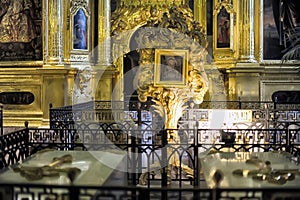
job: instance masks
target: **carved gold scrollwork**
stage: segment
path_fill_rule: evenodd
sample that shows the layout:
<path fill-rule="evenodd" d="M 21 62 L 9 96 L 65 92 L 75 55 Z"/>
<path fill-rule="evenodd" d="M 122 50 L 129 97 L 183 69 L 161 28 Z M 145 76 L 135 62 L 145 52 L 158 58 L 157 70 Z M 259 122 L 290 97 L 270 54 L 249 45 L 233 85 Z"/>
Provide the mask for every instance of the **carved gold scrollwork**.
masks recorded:
<path fill-rule="evenodd" d="M 155 110 L 165 121 L 165 129 L 177 129 L 178 120 L 182 115 L 186 107 L 186 103 L 191 98 L 195 103 L 200 104 L 208 88 L 208 82 L 206 74 L 204 70 L 204 60 L 207 53 L 206 51 L 207 43 L 203 28 L 198 22 L 194 21 L 192 12 L 186 4 L 176 5 L 170 5 L 161 3 L 153 6 L 145 4 L 146 6 L 129 4 L 123 5 L 116 10 L 112 17 L 112 34 L 114 37 L 114 44 L 113 54 L 116 55 L 113 60 L 117 60 L 120 56 L 120 53 L 127 53 L 126 51 L 130 50 L 130 39 L 128 38 L 135 34 L 136 49 L 139 54 L 139 71 L 135 78 L 134 84 L 137 89 L 139 100 L 145 102 L 149 96 L 156 103 L 154 106 Z M 187 79 L 181 88 L 171 84 L 165 85 L 164 84 L 158 85 L 154 83 L 154 77 L 158 70 L 155 70 L 156 65 L 160 67 L 161 63 L 157 64 L 155 53 L 159 49 L 164 49 L 168 52 L 182 51 L 187 52 L 186 61 L 187 76 L 180 76 Z M 171 152 L 168 147 L 168 156 L 170 156 L 170 161 L 169 165 L 180 168 L 193 177 L 192 171 L 189 167 L 180 163 L 178 156 Z M 180 141 L 176 130 L 168 132 L 168 143 L 178 145 Z M 144 174 L 140 178 L 140 183 L 145 185 Z"/>
<path fill-rule="evenodd" d="M 136 39 L 141 57 L 140 60 L 140 73 L 138 77 L 137 86 L 139 90 L 138 94 L 141 101 L 146 100 L 147 95 L 148 96 L 156 97 L 158 93 L 162 93 L 179 95 L 182 99 L 181 101 L 186 102 L 188 98 L 192 98 L 198 104 L 202 102 L 203 97 L 207 90 L 207 78 L 204 70 L 203 63 L 206 52 L 205 48 L 207 45 L 206 37 L 203 33 L 203 30 L 197 22 L 193 21 L 190 23 L 186 20 L 180 11 L 174 7 L 171 7 L 169 13 L 165 12 L 162 18 L 161 23 L 157 25 L 160 28 L 145 28 L 141 29 Z M 175 88 L 166 88 L 154 87 L 153 85 L 154 49 L 161 49 L 159 48 L 178 49 L 189 49 L 188 78 L 188 88 L 182 88 L 180 92 Z M 173 105 L 170 101 L 181 102 L 175 98 L 166 100 Z M 166 101 L 160 104 L 166 106 Z M 158 101 L 162 101 L 161 96 Z"/>
<path fill-rule="evenodd" d="M 113 59 L 117 59 L 120 55 L 120 48 L 116 49 L 118 44 L 127 51 L 129 50 L 129 41 L 128 34 L 121 34 L 126 31 L 132 34 L 137 30 L 139 31 L 138 35 L 135 39 L 137 44 L 140 55 L 140 72 L 136 82 L 138 90 L 139 97 L 141 101 L 147 100 L 146 96 L 153 96 L 159 91 L 165 90 L 170 93 L 179 94 L 179 92 L 181 97 L 185 96 L 193 99 L 197 103 L 201 103 L 204 95 L 207 90 L 207 78 L 204 70 L 203 63 L 206 53 L 207 42 L 203 27 L 200 26 L 199 22 L 194 21 L 192 12 L 186 4 L 182 4 L 177 6 L 171 6 L 164 4 L 150 5 L 148 4 L 144 5 L 120 4 L 112 16 L 112 34 L 115 38 L 114 43 L 113 55 L 118 55 Z M 182 89 L 182 92 L 175 91 L 176 88 L 157 88 L 153 86 L 154 49 L 161 49 L 159 48 L 172 49 L 184 49 L 189 51 L 188 61 L 188 88 Z M 168 104 L 171 104 L 172 99 L 168 99 Z M 139 30 L 138 27 L 147 26 Z M 183 97 L 182 102 L 187 100 Z"/>

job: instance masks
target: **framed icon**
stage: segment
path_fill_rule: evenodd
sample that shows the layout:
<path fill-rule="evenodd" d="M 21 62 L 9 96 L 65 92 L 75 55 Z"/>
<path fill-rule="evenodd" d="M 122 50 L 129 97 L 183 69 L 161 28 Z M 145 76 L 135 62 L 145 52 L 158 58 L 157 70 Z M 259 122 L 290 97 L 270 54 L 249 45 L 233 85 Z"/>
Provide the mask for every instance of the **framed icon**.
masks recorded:
<path fill-rule="evenodd" d="M 232 4 L 227 2 L 228 1 L 225 1 L 218 4 L 217 5 L 214 10 L 214 47 L 216 50 L 219 49 L 223 50 L 224 49 L 233 50 L 234 40 L 234 12 Z"/>
<path fill-rule="evenodd" d="M 87 17 L 85 14 L 85 13 L 82 8 L 80 8 L 73 17 L 73 49 L 76 50 L 87 50 L 88 48 L 87 29 Z"/>
<path fill-rule="evenodd" d="M 222 7 L 220 11 L 217 16 L 217 42 L 217 48 L 230 48 L 230 39 L 231 33 L 230 35 L 231 30 L 230 15 L 225 8 L 226 7 Z"/>
<path fill-rule="evenodd" d="M 184 87 L 187 85 L 188 67 L 188 50 L 168 49 L 156 49 L 155 52 L 154 78 L 154 86 L 173 87 Z"/>

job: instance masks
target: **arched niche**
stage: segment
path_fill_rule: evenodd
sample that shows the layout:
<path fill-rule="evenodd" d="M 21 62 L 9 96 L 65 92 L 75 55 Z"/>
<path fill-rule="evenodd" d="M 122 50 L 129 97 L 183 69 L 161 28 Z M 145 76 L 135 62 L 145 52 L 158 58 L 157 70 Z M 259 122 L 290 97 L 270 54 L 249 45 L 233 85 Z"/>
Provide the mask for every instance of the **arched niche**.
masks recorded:
<path fill-rule="evenodd" d="M 203 27 L 200 26 L 199 22 L 194 21 L 192 12 L 188 5 L 184 4 L 185 5 L 171 6 L 148 6 L 142 7 L 129 6 L 116 9 L 112 16 L 112 23 L 111 27 L 112 35 L 112 52 L 113 64 L 118 72 L 114 82 L 117 84 L 118 91 L 114 95 L 114 100 L 124 100 L 124 93 L 125 84 L 123 80 L 124 74 L 133 67 L 125 66 L 131 62 L 137 62 L 136 59 L 130 60 L 130 56 L 138 54 L 139 60 L 138 65 L 145 64 L 144 62 L 146 57 L 154 57 L 154 51 L 149 55 L 145 55 L 143 49 L 158 49 L 162 48 L 166 49 L 179 48 L 191 51 L 191 58 L 194 60 L 192 64 L 202 72 L 204 71 L 199 59 L 203 58 L 198 56 L 200 52 L 207 47 L 207 42 Z M 168 33 L 171 29 L 172 34 L 163 38 L 164 33 Z M 193 43 L 197 43 L 201 48 L 197 49 Z M 155 37 L 155 42 L 150 38 L 153 36 Z M 152 65 L 155 59 L 151 58 Z M 141 37 L 141 32 L 143 32 Z"/>
<path fill-rule="evenodd" d="M 134 29 L 121 31 L 117 33 L 112 30 L 112 58 L 114 67 L 117 72 L 117 76 L 115 76 L 114 85 L 114 91 L 113 100 L 124 100 L 130 98 L 131 94 L 133 94 L 134 90 L 132 81 L 134 78 L 135 73 L 133 68 L 135 68 L 138 66 L 139 54 L 137 51 L 137 47 L 134 41 L 137 31 L 140 27 L 144 25 L 144 21 L 143 23 L 137 25 Z"/>
<path fill-rule="evenodd" d="M 138 100 L 137 95 L 137 93 L 134 82 L 139 66 L 139 62 L 140 58 L 139 52 L 137 50 L 137 45 L 135 39 L 137 37 L 138 31 L 139 30 L 135 31 L 131 38 L 129 43 L 129 47 L 130 51 L 123 55 L 123 61 L 124 87 L 124 97 L 125 101 L 133 100 L 136 101 Z"/>

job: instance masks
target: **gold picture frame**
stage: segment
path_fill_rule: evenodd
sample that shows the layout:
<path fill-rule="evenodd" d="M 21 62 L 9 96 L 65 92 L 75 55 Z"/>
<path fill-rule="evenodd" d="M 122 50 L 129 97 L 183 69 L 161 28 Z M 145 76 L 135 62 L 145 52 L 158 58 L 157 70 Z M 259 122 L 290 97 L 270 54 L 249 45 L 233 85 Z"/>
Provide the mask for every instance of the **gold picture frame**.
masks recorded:
<path fill-rule="evenodd" d="M 83 7 L 79 7 L 76 11 L 76 12 L 72 14 L 72 28 L 71 26 L 72 34 L 72 41 L 71 39 L 72 44 L 71 45 L 72 51 L 88 51 L 89 49 L 89 27 L 88 29 L 89 17 L 88 12 Z"/>
<path fill-rule="evenodd" d="M 42 26 L 43 18 L 43 13 L 42 0 L 31 1 L 19 0 L 13 0 L 9 1 L 5 1 L 1 4 L 0 15 L 0 66 L 11 66 L 15 67 L 22 66 L 30 67 L 43 66 L 43 24 Z"/>
<path fill-rule="evenodd" d="M 233 5 L 227 1 L 222 1 L 216 5 L 213 15 L 214 15 L 214 40 L 213 45 L 215 50 L 226 50 L 233 51 L 234 49 L 234 12 Z"/>
<path fill-rule="evenodd" d="M 187 85 L 188 69 L 188 50 L 170 49 L 155 49 L 155 54 L 154 77 L 154 86 L 159 87 L 186 87 Z"/>

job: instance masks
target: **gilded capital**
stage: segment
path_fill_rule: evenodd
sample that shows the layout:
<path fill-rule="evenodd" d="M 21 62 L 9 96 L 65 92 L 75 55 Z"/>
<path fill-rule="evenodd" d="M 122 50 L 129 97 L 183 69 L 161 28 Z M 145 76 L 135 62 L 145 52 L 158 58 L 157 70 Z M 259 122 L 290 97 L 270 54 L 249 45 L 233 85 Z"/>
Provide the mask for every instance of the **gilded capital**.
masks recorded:
<path fill-rule="evenodd" d="M 118 2 L 120 6 L 135 6 L 144 5 L 142 6 L 149 5 L 177 5 L 175 6 L 181 5 L 188 4 L 188 0 L 155 0 L 157 1 L 149 0 L 120 0 L 116 2 Z"/>

